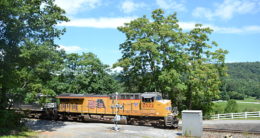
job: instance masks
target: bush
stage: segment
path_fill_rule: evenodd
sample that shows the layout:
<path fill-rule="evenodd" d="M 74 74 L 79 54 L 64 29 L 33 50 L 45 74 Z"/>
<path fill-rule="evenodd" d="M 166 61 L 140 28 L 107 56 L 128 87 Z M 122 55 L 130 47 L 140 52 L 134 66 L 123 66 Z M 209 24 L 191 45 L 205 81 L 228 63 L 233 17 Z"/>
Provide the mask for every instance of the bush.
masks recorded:
<path fill-rule="evenodd" d="M 220 95 L 222 100 L 230 100 L 230 97 L 228 93 L 226 92 L 221 92 Z"/>
<path fill-rule="evenodd" d="M 235 100 L 229 100 L 227 103 L 226 107 L 225 108 L 225 113 L 239 112 L 238 111 L 238 106 Z"/>
<path fill-rule="evenodd" d="M 23 124 L 19 123 L 21 122 L 22 115 L 19 114 L 13 111 L 9 110 L 0 110 L 0 135 L 8 134 L 13 131 L 18 131 L 22 129 Z"/>
<path fill-rule="evenodd" d="M 219 114 L 224 113 L 224 109 L 222 105 L 218 104 L 214 104 L 213 107 L 213 114 Z"/>
<path fill-rule="evenodd" d="M 230 98 L 231 99 L 244 100 L 245 97 L 247 97 L 243 94 L 239 93 L 235 91 L 231 91 L 229 92 L 228 93 L 228 94 Z"/>

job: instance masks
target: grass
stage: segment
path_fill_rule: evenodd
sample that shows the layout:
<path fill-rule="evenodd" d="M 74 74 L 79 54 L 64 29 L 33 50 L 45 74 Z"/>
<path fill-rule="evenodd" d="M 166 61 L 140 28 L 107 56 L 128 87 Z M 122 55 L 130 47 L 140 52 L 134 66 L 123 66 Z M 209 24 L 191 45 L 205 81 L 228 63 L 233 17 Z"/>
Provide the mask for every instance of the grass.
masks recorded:
<path fill-rule="evenodd" d="M 260 120 L 260 117 L 257 117 L 253 118 L 241 118 L 231 119 L 234 120 Z M 230 119 L 229 118 L 229 120 L 230 120 Z"/>
<path fill-rule="evenodd" d="M 39 133 L 33 131 L 27 130 L 25 130 L 23 131 L 15 133 L 17 132 L 13 132 L 13 134 L 8 135 L 0 136 L 0 138 L 22 138 L 33 137 L 37 137 L 35 136 Z"/>
<path fill-rule="evenodd" d="M 258 99 L 255 98 L 257 97 L 249 97 L 247 98 L 243 99 L 245 100 L 235 100 L 238 102 L 260 102 L 260 100 Z"/>
<path fill-rule="evenodd" d="M 256 104 L 244 103 L 238 103 L 238 109 L 239 111 L 237 112 L 249 112 L 260 111 L 260 104 Z"/>
<path fill-rule="evenodd" d="M 238 111 L 236 112 L 249 112 L 260 111 L 260 104 L 244 103 L 237 103 L 238 107 Z M 216 102 L 218 103 L 214 103 L 214 108 L 213 106 L 214 111 L 218 111 L 218 113 L 224 113 L 224 110 L 226 106 L 227 102 Z M 238 101 L 244 102 L 248 102 L 248 100 L 240 100 Z"/>

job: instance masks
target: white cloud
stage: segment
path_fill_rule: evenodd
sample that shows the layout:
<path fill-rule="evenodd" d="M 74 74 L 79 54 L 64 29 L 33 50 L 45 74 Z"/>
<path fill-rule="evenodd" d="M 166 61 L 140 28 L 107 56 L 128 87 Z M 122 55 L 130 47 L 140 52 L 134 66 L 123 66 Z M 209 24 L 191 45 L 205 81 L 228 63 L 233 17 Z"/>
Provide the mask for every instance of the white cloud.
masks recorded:
<path fill-rule="evenodd" d="M 260 26 L 253 25 L 251 26 L 235 27 L 222 27 L 214 25 L 209 24 L 205 24 L 202 26 L 207 27 L 209 27 L 214 30 L 214 32 L 218 33 L 229 34 L 245 34 L 260 33 Z M 184 29 L 185 30 L 189 30 L 193 29 L 196 23 L 192 22 L 180 22 L 180 27 Z"/>
<path fill-rule="evenodd" d="M 111 68 L 112 73 L 119 73 L 124 70 L 123 69 L 122 67 L 121 67 L 117 67 L 115 68 Z"/>
<path fill-rule="evenodd" d="M 183 1 L 178 2 L 175 0 L 156 0 L 157 5 L 161 8 L 164 9 L 168 10 L 172 9 L 178 11 L 185 11 L 186 9 L 186 8 Z"/>
<path fill-rule="evenodd" d="M 94 9 L 95 8 L 101 4 L 101 0 L 55 0 L 55 4 L 56 4 L 66 11 L 67 14 L 72 15 L 82 11 L 90 9 Z"/>
<path fill-rule="evenodd" d="M 121 7 L 120 7 L 123 12 L 126 13 L 130 13 L 137 10 L 138 8 L 142 8 L 146 6 L 145 5 L 144 3 L 134 3 L 133 1 L 129 0 L 125 0 L 121 5 Z"/>
<path fill-rule="evenodd" d="M 67 46 L 59 45 L 59 49 L 58 47 L 59 50 L 63 49 L 64 50 L 68 53 L 72 53 L 83 52 L 87 50 L 85 49 L 84 49 L 78 46 Z"/>
<path fill-rule="evenodd" d="M 210 9 L 205 8 L 201 7 L 198 7 L 193 11 L 192 15 L 195 17 L 200 17 L 204 18 L 205 17 L 210 20 L 212 19 L 214 15 Z"/>
<path fill-rule="evenodd" d="M 241 61 L 237 60 L 238 61 L 233 60 L 226 60 L 225 63 L 240 63 L 242 61 L 240 60 Z"/>
<path fill-rule="evenodd" d="M 199 17 L 203 18 L 205 17 L 210 20 L 211 20 L 215 17 L 218 17 L 222 19 L 227 20 L 233 18 L 234 15 L 238 14 L 242 14 L 255 13 L 260 11 L 260 2 L 255 0 L 224 0 L 223 3 L 217 3 L 214 5 L 215 9 L 214 10 L 208 9 L 210 8 L 199 7 L 195 8 L 195 9 L 192 14 L 195 17 Z"/>
<path fill-rule="evenodd" d="M 135 17 L 123 17 L 119 18 L 91 18 L 77 19 L 73 19 L 69 22 L 64 22 L 58 25 L 61 26 L 80 27 L 100 28 L 110 28 L 114 29 L 120 26 L 122 26 L 125 24 L 137 18 Z M 256 25 L 247 26 L 239 27 L 224 27 L 208 24 L 203 24 L 204 27 L 209 27 L 213 29 L 216 33 L 235 34 L 254 33 L 260 33 L 260 26 Z M 194 28 L 196 23 L 194 22 L 179 22 L 180 27 L 185 30 L 190 30 Z"/>
<path fill-rule="evenodd" d="M 180 27 L 184 30 L 190 30 L 194 28 L 196 23 L 192 22 L 179 22 Z"/>
<path fill-rule="evenodd" d="M 58 26 L 63 26 L 80 27 L 84 27 L 101 28 L 116 28 L 124 25 L 124 23 L 130 22 L 130 21 L 135 19 L 135 17 L 124 17 L 126 18 L 120 17 L 122 18 L 92 18 L 76 19 L 71 19 L 71 21 L 69 22 L 63 22 Z"/>

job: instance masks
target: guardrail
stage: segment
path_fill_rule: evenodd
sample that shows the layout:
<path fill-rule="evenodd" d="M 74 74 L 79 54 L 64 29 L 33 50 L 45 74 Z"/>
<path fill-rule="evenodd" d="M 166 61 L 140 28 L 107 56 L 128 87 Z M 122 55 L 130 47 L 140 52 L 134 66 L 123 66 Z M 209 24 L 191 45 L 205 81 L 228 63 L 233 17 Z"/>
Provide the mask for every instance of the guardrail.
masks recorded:
<path fill-rule="evenodd" d="M 260 117 L 260 111 L 256 111 L 258 112 L 248 112 L 234 113 L 218 114 L 213 115 L 212 114 L 211 119 L 219 120 L 220 119 L 233 119 L 246 118 L 244 119 L 249 118 Z"/>

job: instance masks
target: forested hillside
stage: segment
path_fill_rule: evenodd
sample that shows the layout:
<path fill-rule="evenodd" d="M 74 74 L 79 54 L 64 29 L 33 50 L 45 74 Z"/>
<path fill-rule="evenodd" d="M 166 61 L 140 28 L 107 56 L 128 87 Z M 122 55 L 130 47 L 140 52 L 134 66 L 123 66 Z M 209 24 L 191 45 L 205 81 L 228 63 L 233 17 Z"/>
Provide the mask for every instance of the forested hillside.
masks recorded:
<path fill-rule="evenodd" d="M 225 83 L 222 90 L 222 98 L 225 99 L 229 98 L 238 99 L 242 99 L 246 97 L 247 96 L 251 96 L 255 97 L 260 98 L 260 62 L 243 62 L 239 63 L 227 63 L 228 71 L 229 76 L 225 78 Z"/>

